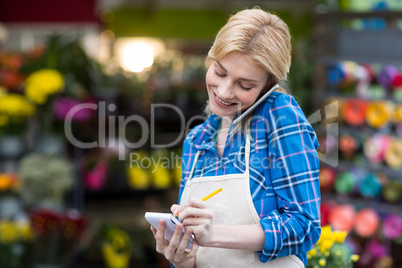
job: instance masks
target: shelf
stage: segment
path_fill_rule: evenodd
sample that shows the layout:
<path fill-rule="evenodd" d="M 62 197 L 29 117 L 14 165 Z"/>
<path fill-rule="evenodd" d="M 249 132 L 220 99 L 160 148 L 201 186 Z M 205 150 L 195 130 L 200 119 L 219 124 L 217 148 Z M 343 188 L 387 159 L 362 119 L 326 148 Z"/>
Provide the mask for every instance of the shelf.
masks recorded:
<path fill-rule="evenodd" d="M 337 170 L 341 170 L 348 169 L 346 170 L 359 169 L 363 169 L 370 172 L 377 173 L 382 173 L 386 175 L 392 179 L 398 179 L 402 184 L 402 170 L 399 170 L 393 169 L 383 164 L 374 164 L 367 162 L 369 161 L 364 161 L 361 163 L 354 163 L 348 162 L 344 160 L 338 160 L 338 165 L 334 166 L 326 163 L 325 160 L 327 159 L 322 159 L 320 162 L 322 165 L 331 167 Z M 335 161 L 330 162 L 334 164 Z"/>
<path fill-rule="evenodd" d="M 398 25 L 402 17 L 402 11 L 345 12 L 339 11 L 331 11 L 314 14 L 315 26 L 313 38 L 315 55 L 314 59 L 316 64 L 315 85 L 315 103 L 321 113 L 325 114 L 325 101 L 329 98 L 361 98 L 356 95 L 353 90 L 343 91 L 327 81 L 327 66 L 344 61 L 352 61 L 360 64 L 389 65 L 402 66 L 402 32 Z M 371 163 L 364 155 L 361 147 L 354 158 L 349 161 L 343 158 L 337 148 L 319 157 L 321 166 L 334 168 L 338 172 L 360 169 L 368 173 L 382 173 L 387 176 L 389 180 L 397 180 L 402 183 L 402 169 L 393 169 L 384 163 L 376 164 Z M 401 214 L 401 202 L 391 203 L 387 202 L 381 196 L 374 198 L 366 198 L 357 193 L 346 195 L 337 193 L 333 190 L 329 192 L 322 192 L 322 200 L 345 204 L 351 204 L 357 208 L 371 208 L 377 211 L 381 215 L 389 213 L 394 214 Z M 335 135 L 338 137 L 344 133 L 347 133 L 362 140 L 377 134 L 387 134 L 395 137 L 399 136 L 393 124 L 389 124 L 386 128 L 376 129 L 372 128 L 366 124 L 356 127 L 351 126 L 335 118 L 327 120 L 328 124 L 338 123 Z M 363 21 L 371 19 L 385 21 L 383 30 L 370 28 L 356 30 L 353 26 L 357 20 Z M 394 98 L 390 92 L 385 97 L 380 99 L 367 97 L 367 101 L 387 100 L 397 104 L 401 101 Z M 326 135 L 328 125 L 322 124 L 317 124 L 313 126 L 318 135 Z"/>
<path fill-rule="evenodd" d="M 392 128 L 374 129 L 366 125 L 358 128 L 347 125 L 341 124 L 340 122 L 331 120 L 330 122 L 331 124 L 336 123 L 338 123 L 339 131 L 338 133 L 334 133 L 334 134 L 339 136 L 347 133 L 359 138 L 361 140 L 372 136 L 377 134 L 382 135 L 389 135 L 394 137 L 398 137 L 398 133 L 394 130 Z M 317 134 L 325 134 L 328 132 L 325 128 L 325 122 L 324 124 L 317 126 L 313 125 L 313 127 Z"/>
<path fill-rule="evenodd" d="M 363 30 L 340 29 L 336 30 L 328 30 L 322 33 L 317 33 L 313 36 L 318 48 L 315 56 L 319 62 L 329 63 L 339 61 L 352 61 L 360 63 L 393 64 L 396 65 L 402 65 L 402 50 L 400 49 L 402 42 L 402 32 L 398 30 L 385 30 L 381 31 L 377 30 Z"/>
<path fill-rule="evenodd" d="M 397 20 L 402 18 L 402 11 L 380 11 L 360 12 L 356 12 L 334 11 L 329 11 L 327 12 L 320 13 L 316 13 L 315 12 L 314 17 L 316 21 L 324 21 L 335 20 L 346 19 L 379 18 L 383 18 L 387 20 Z"/>
<path fill-rule="evenodd" d="M 377 56 L 377 57 L 371 55 L 369 56 L 360 56 L 355 54 L 353 55 L 344 55 L 334 56 L 326 55 L 322 56 L 316 55 L 316 61 L 321 64 L 326 65 L 331 64 L 342 61 L 350 61 L 355 62 L 359 64 L 365 64 L 370 63 L 375 64 L 386 65 L 384 64 L 402 65 L 402 58 L 393 57 L 391 58 L 385 59 Z"/>
<path fill-rule="evenodd" d="M 340 204 L 353 204 L 357 209 L 369 207 L 382 213 L 397 214 L 401 214 L 401 204 L 397 203 L 393 204 L 382 202 L 376 199 L 364 199 L 360 197 L 355 198 L 350 196 L 337 194 L 328 193 L 322 192 L 322 201 L 334 201 Z"/>
<path fill-rule="evenodd" d="M 116 199 L 131 198 L 137 198 L 144 197 L 148 195 L 156 195 L 161 196 L 168 192 L 174 191 L 178 191 L 177 187 L 170 187 L 165 189 L 155 189 L 151 188 L 142 190 L 136 190 L 128 188 L 119 188 L 113 189 L 113 188 L 98 190 L 100 191 L 90 190 L 86 190 L 84 194 L 86 200 L 91 199 L 89 200 L 104 199 L 113 199 L 118 198 Z"/>

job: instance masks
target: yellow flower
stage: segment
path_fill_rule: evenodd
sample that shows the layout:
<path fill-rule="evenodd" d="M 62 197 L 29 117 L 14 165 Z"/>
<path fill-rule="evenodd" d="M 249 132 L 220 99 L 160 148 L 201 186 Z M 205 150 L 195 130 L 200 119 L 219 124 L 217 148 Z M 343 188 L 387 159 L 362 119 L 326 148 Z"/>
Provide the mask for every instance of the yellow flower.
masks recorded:
<path fill-rule="evenodd" d="M 333 232 L 334 234 L 334 238 L 336 243 L 343 243 L 345 239 L 348 234 L 348 232 L 346 231 L 335 231 Z"/>
<path fill-rule="evenodd" d="M 32 229 L 30 223 L 28 221 L 24 221 L 18 224 L 18 226 L 19 232 L 22 239 L 27 240 L 31 240 L 33 237 Z"/>
<path fill-rule="evenodd" d="M 317 243 L 318 244 L 323 243 L 321 242 L 328 239 L 332 240 L 334 239 L 331 227 L 330 225 L 325 225 L 327 226 L 323 226 L 321 230 L 321 235 Z"/>
<path fill-rule="evenodd" d="M 315 248 L 311 249 L 311 250 L 307 252 L 307 258 L 310 258 L 315 256 L 317 252 Z"/>
<path fill-rule="evenodd" d="M 131 252 L 129 251 L 125 251 L 121 252 L 117 251 L 113 248 L 113 246 L 106 242 L 102 244 L 102 251 L 103 255 L 108 267 L 113 268 L 121 268 L 128 267 L 128 264 L 131 256 Z"/>
<path fill-rule="evenodd" d="M 320 252 L 323 253 L 327 251 L 333 246 L 334 242 L 334 240 L 325 240 L 321 242 L 319 246 Z"/>
<path fill-rule="evenodd" d="M 320 267 L 321 266 L 325 266 L 326 264 L 326 263 L 325 259 L 320 259 L 319 262 Z"/>
<path fill-rule="evenodd" d="M 22 95 L 13 93 L 9 93 L 11 94 L 7 94 L 0 97 L 0 113 L 4 116 L 6 116 L 14 118 L 26 118 L 31 116 L 35 113 L 35 109 L 33 105 Z M 0 119 L 0 121 L 4 120 L 5 119 Z"/>
<path fill-rule="evenodd" d="M 107 239 L 108 241 L 115 250 L 125 250 L 131 248 L 131 242 L 130 238 L 127 233 L 119 229 L 114 229 L 108 232 Z"/>
<path fill-rule="evenodd" d="M 360 258 L 360 256 L 356 254 L 352 254 L 351 256 L 351 260 L 354 262 L 357 262 Z"/>
<path fill-rule="evenodd" d="M 26 83 L 25 92 L 27 97 L 35 103 L 42 104 L 46 103 L 49 96 L 63 90 L 64 84 L 64 80 L 60 72 L 50 69 L 42 69 L 33 73 L 26 79 Z"/>
<path fill-rule="evenodd" d="M 7 125 L 9 121 L 7 116 L 5 115 L 0 114 L 0 127 Z"/>
<path fill-rule="evenodd" d="M 6 88 L 5 88 L 1 86 L 0 87 L 0 97 L 1 97 L 6 94 L 7 91 Z"/>
<path fill-rule="evenodd" d="M 15 225 L 10 221 L 0 221 L 0 242 L 6 243 L 10 243 L 14 242 L 18 240 L 18 231 Z"/>
<path fill-rule="evenodd" d="M 321 235 L 317 244 L 321 253 L 323 253 L 330 249 L 334 243 L 335 241 L 335 236 L 333 232 L 332 231 L 331 226 L 327 225 L 328 226 L 323 226 L 321 231 Z"/>

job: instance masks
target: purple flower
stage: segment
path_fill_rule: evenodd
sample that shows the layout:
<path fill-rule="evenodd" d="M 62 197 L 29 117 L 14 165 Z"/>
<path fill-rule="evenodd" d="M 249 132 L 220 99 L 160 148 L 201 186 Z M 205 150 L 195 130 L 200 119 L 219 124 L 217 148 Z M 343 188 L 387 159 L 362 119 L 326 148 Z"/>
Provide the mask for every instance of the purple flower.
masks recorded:
<path fill-rule="evenodd" d="M 370 241 L 369 241 L 366 247 L 366 251 L 375 259 L 379 259 L 383 257 L 388 255 L 387 252 L 387 251 L 384 245 L 374 240 Z"/>
<path fill-rule="evenodd" d="M 84 102 L 76 99 L 70 98 L 59 98 L 54 101 L 53 111 L 56 119 L 64 121 L 65 119 L 66 121 L 67 116 L 72 109 L 75 108 L 75 110 L 71 112 L 70 116 L 72 121 L 75 122 L 84 122 L 89 120 L 94 112 L 94 110 L 89 108 L 80 107 L 77 105 L 88 104 L 93 102 Z"/>

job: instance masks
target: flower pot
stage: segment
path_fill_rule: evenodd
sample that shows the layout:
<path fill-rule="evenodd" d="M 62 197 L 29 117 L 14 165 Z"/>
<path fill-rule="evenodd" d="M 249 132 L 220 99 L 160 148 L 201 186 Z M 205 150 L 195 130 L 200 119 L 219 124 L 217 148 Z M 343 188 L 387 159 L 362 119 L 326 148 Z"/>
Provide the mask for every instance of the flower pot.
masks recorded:
<path fill-rule="evenodd" d="M 36 264 L 35 263 L 34 268 L 62 268 L 64 267 L 63 264 Z"/>
<path fill-rule="evenodd" d="M 107 174 L 108 166 L 107 162 L 100 160 L 95 166 L 92 170 L 86 169 L 85 169 L 83 173 L 85 181 L 85 186 L 90 190 L 98 190 L 102 189 L 105 183 L 106 178 Z"/>
<path fill-rule="evenodd" d="M 35 151 L 39 153 L 46 154 L 58 155 L 62 155 L 64 154 L 66 150 L 66 146 L 65 141 L 61 138 L 55 135 L 45 135 L 41 137 L 40 137 L 36 143 L 35 146 Z"/>
<path fill-rule="evenodd" d="M 12 135 L 8 135 L 0 137 L 0 157 L 7 159 L 14 159 L 20 157 L 23 153 L 25 149 L 25 146 L 23 141 L 21 137 Z"/>

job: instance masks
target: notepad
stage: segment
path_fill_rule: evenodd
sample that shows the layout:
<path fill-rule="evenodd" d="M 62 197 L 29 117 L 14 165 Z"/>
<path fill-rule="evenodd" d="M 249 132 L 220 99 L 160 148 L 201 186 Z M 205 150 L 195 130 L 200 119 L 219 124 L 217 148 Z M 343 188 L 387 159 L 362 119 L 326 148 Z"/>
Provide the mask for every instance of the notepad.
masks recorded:
<path fill-rule="evenodd" d="M 170 241 L 173 235 L 176 225 L 181 223 L 170 213 L 146 212 L 145 215 L 146 220 L 156 229 L 158 229 L 158 223 L 160 219 L 162 219 L 166 222 L 164 235 L 166 240 L 167 239 L 170 243 Z M 194 238 L 192 234 L 186 248 L 191 249 L 192 247 L 192 242 Z M 183 237 L 185 232 L 185 228 L 183 228 L 183 232 L 180 238 L 180 242 L 181 241 Z"/>

